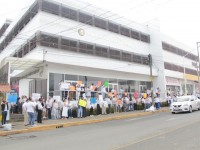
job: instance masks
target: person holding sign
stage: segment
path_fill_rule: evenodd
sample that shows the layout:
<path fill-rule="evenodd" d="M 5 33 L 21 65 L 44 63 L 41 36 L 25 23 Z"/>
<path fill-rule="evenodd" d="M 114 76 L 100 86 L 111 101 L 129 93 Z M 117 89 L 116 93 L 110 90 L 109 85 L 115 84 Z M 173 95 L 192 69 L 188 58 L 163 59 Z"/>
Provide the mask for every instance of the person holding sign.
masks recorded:
<path fill-rule="evenodd" d="M 83 98 L 80 98 L 78 104 L 78 116 L 76 117 L 81 118 L 83 117 L 83 107 L 86 106 L 86 103 Z"/>

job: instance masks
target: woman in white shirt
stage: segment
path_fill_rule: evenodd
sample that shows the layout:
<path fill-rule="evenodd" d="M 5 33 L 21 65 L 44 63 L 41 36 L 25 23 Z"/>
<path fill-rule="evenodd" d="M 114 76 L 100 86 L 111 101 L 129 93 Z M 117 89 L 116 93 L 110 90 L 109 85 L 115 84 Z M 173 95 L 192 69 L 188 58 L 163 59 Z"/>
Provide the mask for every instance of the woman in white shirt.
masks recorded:
<path fill-rule="evenodd" d="M 59 114 L 58 109 L 58 104 L 56 100 L 54 100 L 52 109 L 52 113 L 54 117 L 54 119 L 58 119 L 59 117 L 59 116 L 58 112 Z"/>
<path fill-rule="evenodd" d="M 62 113 L 62 119 L 66 119 L 68 116 L 68 106 L 69 108 L 68 100 L 66 98 L 64 101 Z"/>

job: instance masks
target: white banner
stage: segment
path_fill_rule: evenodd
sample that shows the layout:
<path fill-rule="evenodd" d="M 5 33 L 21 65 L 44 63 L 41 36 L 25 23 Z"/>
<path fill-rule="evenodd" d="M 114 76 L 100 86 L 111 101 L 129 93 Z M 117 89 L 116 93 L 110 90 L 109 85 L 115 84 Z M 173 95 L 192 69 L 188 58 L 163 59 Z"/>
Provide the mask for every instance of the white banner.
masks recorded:
<path fill-rule="evenodd" d="M 166 78 L 166 85 L 169 85 L 180 86 L 180 82 L 179 79 L 173 78 Z"/>
<path fill-rule="evenodd" d="M 37 93 L 32 93 L 32 98 L 35 102 L 36 99 L 40 100 L 39 99 L 41 96 L 41 94 Z"/>

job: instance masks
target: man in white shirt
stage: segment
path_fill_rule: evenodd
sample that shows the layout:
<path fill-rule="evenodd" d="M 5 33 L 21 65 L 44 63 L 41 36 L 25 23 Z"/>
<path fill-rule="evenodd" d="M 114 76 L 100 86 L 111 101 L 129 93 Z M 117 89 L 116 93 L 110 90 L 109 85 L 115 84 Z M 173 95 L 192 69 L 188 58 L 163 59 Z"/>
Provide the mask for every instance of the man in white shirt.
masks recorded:
<path fill-rule="evenodd" d="M 46 102 L 47 111 L 48 117 L 48 119 L 51 119 L 51 114 L 53 102 L 53 100 L 49 95 L 49 98 Z"/>
<path fill-rule="evenodd" d="M 23 104 L 22 106 L 24 118 L 24 124 L 26 127 L 29 123 L 28 120 L 28 113 L 26 107 L 27 103 L 28 105 L 28 100 L 26 100 Z"/>
<path fill-rule="evenodd" d="M 108 114 L 112 113 L 111 112 L 111 108 L 112 102 L 110 98 L 111 97 L 107 97 L 106 96 L 105 101 L 107 101 L 108 105 Z"/>
<path fill-rule="evenodd" d="M 33 101 L 31 100 L 30 99 L 26 105 L 26 107 L 25 107 L 28 113 L 29 119 L 29 125 L 34 126 L 35 116 L 34 112 L 35 110 L 35 105 Z"/>

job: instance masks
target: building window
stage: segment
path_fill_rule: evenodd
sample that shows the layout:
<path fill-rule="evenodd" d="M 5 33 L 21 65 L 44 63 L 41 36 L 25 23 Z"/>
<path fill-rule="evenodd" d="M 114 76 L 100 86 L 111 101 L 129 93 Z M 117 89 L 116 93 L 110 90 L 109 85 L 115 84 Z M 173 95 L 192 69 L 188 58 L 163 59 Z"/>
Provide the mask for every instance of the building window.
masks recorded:
<path fill-rule="evenodd" d="M 119 33 L 119 26 L 116 24 L 109 22 L 108 23 L 108 30 L 112 32 Z"/>
<path fill-rule="evenodd" d="M 122 60 L 126 61 L 131 62 L 131 53 L 123 52 L 122 53 Z"/>
<path fill-rule="evenodd" d="M 141 33 L 141 41 L 149 43 L 149 36 Z"/>
<path fill-rule="evenodd" d="M 22 55 L 25 55 L 29 53 L 29 43 L 27 43 L 24 47 L 24 54 Z"/>
<path fill-rule="evenodd" d="M 104 29 L 107 29 L 107 22 L 105 20 L 95 17 L 94 18 L 94 26 L 97 27 Z"/>
<path fill-rule="evenodd" d="M 121 35 L 128 36 L 126 37 L 130 37 L 130 30 L 129 29 L 122 26 L 120 26 L 120 31 Z"/>
<path fill-rule="evenodd" d="M 91 44 L 89 44 L 81 42 L 79 44 L 79 52 L 93 55 L 94 53 L 93 49 L 93 45 Z"/>
<path fill-rule="evenodd" d="M 57 15 L 59 15 L 59 5 L 57 4 L 55 4 L 51 2 L 46 1 L 42 1 L 42 11 L 44 11 Z"/>
<path fill-rule="evenodd" d="M 68 18 L 73 20 L 76 21 L 77 21 L 77 15 L 78 17 L 77 12 L 78 11 L 68 8 L 67 8 L 63 6 L 62 7 L 61 11 L 62 9 L 61 13 L 62 17 Z"/>
<path fill-rule="evenodd" d="M 107 57 L 108 57 L 108 51 L 107 53 L 108 50 L 109 49 L 101 46 L 95 46 L 95 52 L 96 56 Z"/>
<path fill-rule="evenodd" d="M 114 49 L 110 49 L 110 58 L 120 60 L 120 51 Z"/>
<path fill-rule="evenodd" d="M 21 58 L 23 57 L 23 49 L 21 48 L 18 52 L 18 57 Z"/>
<path fill-rule="evenodd" d="M 131 31 L 131 37 L 135 39 L 140 40 L 140 33 L 136 31 L 132 30 Z"/>
<path fill-rule="evenodd" d="M 44 46 L 58 48 L 58 37 L 56 37 L 49 35 L 41 34 L 41 42 L 40 42 L 42 46 Z"/>
<path fill-rule="evenodd" d="M 90 15 L 80 12 L 79 13 L 79 21 L 86 24 L 92 25 L 93 23 L 93 17 Z"/>
<path fill-rule="evenodd" d="M 61 48 L 67 50 L 77 52 L 77 41 L 70 40 L 68 39 L 63 39 L 62 37 L 61 44 Z"/>
<path fill-rule="evenodd" d="M 142 64 L 147 65 L 149 65 L 149 61 L 148 57 L 142 57 Z"/>
<path fill-rule="evenodd" d="M 141 56 L 133 54 L 133 56 L 131 57 L 133 57 L 132 61 L 136 63 L 140 63 L 141 65 L 142 61 Z"/>

